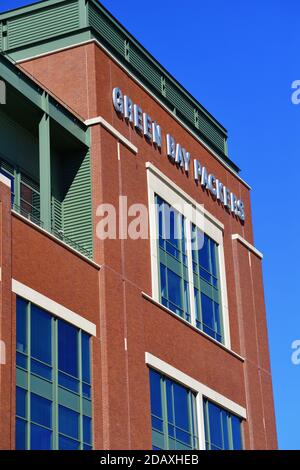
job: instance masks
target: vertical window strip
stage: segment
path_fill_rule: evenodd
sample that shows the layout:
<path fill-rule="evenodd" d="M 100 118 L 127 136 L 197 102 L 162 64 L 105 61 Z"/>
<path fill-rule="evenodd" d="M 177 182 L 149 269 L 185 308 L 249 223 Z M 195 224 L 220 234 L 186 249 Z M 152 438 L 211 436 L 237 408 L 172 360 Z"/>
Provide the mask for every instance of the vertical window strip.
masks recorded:
<path fill-rule="evenodd" d="M 203 404 L 204 414 L 205 440 L 207 450 L 243 450 L 242 437 L 242 420 L 233 414 L 204 398 Z M 233 422 L 235 427 L 235 434 L 233 431 Z"/>
<path fill-rule="evenodd" d="M 185 237 L 185 218 L 158 196 L 156 196 L 156 202 L 158 222 L 158 247 L 159 267 L 160 297 L 161 303 L 186 320 L 190 322 L 189 288 L 186 244 Z"/>
<path fill-rule="evenodd" d="M 168 378 L 151 369 L 150 370 L 152 431 L 153 439 L 153 449 L 159 450 L 190 450 L 198 448 L 198 442 L 196 412 L 196 398 L 193 392 L 180 385 Z M 180 424 L 180 419 L 187 422 L 187 428 Z M 160 410 L 161 416 L 157 416 L 157 410 Z M 175 397 L 176 391 L 177 389 L 177 397 Z M 186 413 L 182 412 L 186 409 Z M 179 391 L 181 395 L 178 395 Z"/>
<path fill-rule="evenodd" d="M 54 317 L 21 298 L 17 297 L 17 400 L 26 394 L 26 412 L 21 417 L 17 411 L 25 409 L 17 405 L 16 428 L 16 449 L 81 449 L 88 450 L 92 449 L 91 395 L 83 393 L 83 382 L 82 378 L 83 358 L 85 362 L 84 368 L 90 368 L 90 338 L 86 333 Z M 50 318 L 52 373 L 51 377 L 45 376 L 43 368 L 31 370 L 31 363 L 37 359 L 32 357 L 31 339 L 32 335 L 32 325 L 31 313 L 33 308 Z M 59 382 L 59 369 L 58 364 L 59 356 L 58 341 L 60 325 L 68 325 L 69 331 L 76 332 L 77 348 L 73 353 L 77 358 L 79 369 L 78 378 L 80 387 L 74 392 L 73 383 L 70 376 L 70 382 L 66 381 L 62 386 Z M 43 421 L 43 417 L 51 407 L 51 426 L 49 427 L 50 421 Z M 82 340 L 84 336 L 85 354 L 82 354 Z M 90 386 L 90 369 L 86 379 Z M 25 340 L 24 337 L 24 315 L 26 322 Z M 73 433 L 73 429 L 78 429 L 77 433 Z M 41 350 L 45 354 L 44 345 Z M 73 424 L 68 427 L 68 422 Z M 71 435 L 66 434 L 67 430 Z M 35 349 L 39 348 L 36 344 Z"/>
<path fill-rule="evenodd" d="M 160 302 L 178 315 L 221 343 L 224 343 L 223 321 L 222 319 L 218 246 L 216 242 L 209 237 L 183 216 L 159 196 L 155 195 L 158 225 L 158 274 L 160 290 Z M 178 239 L 174 241 L 173 227 L 180 226 Z M 187 235 L 191 237 L 191 241 L 187 241 Z M 173 214 L 173 219 L 169 214 Z"/>

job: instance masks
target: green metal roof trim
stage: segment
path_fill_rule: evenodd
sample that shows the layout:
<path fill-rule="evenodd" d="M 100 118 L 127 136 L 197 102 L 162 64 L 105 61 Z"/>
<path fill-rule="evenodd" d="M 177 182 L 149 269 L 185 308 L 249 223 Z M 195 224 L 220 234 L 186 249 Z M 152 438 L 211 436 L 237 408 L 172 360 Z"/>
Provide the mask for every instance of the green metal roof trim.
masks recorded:
<path fill-rule="evenodd" d="M 6 12 L 0 15 L 0 46 L 2 50 L 18 60 L 95 38 L 135 76 L 144 83 L 171 112 L 179 118 L 232 168 L 236 173 L 240 171 L 237 165 L 229 159 L 227 152 L 227 131 L 192 95 L 171 76 L 167 71 L 97 0 L 45 0 L 38 3 Z"/>
<path fill-rule="evenodd" d="M 58 101 L 46 91 L 42 87 L 16 66 L 12 60 L 0 53 L 0 79 L 17 90 L 19 92 L 36 107 L 45 112 L 55 121 L 84 145 L 89 146 L 89 137 L 88 130 L 84 123 L 80 120 Z M 45 107 L 45 97 L 48 96 L 47 105 Z"/>

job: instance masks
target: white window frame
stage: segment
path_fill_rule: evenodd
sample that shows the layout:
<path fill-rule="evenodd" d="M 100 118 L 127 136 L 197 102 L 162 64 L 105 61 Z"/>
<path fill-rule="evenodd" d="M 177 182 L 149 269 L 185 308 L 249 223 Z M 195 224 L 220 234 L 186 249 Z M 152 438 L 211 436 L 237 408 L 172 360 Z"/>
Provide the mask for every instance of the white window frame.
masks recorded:
<path fill-rule="evenodd" d="M 12 292 L 19 296 L 43 309 L 52 315 L 63 320 L 84 331 L 92 336 L 96 336 L 96 325 L 88 320 L 82 316 L 74 312 L 37 291 L 14 279 L 12 279 Z"/>
<path fill-rule="evenodd" d="M 244 420 L 247 420 L 247 413 L 245 408 L 205 385 L 179 370 L 162 360 L 148 352 L 145 352 L 145 361 L 148 367 L 151 368 L 177 382 L 193 392 L 196 396 L 196 405 L 198 440 L 198 446 L 199 450 L 206 450 L 205 439 L 204 411 L 203 403 L 205 398 L 226 410 Z"/>
<path fill-rule="evenodd" d="M 228 301 L 225 266 L 223 233 L 224 231 L 224 225 L 204 208 L 174 183 L 152 164 L 148 162 L 146 163 L 147 175 L 149 216 L 150 222 L 150 240 L 151 262 L 152 286 L 152 297 L 156 302 L 160 302 L 158 268 L 158 233 L 156 207 L 155 204 L 155 195 L 159 196 L 178 211 L 184 213 L 179 209 L 185 204 L 189 204 L 189 218 L 184 214 L 187 220 L 186 229 L 189 278 L 189 286 L 191 317 L 191 324 L 195 327 L 195 311 L 193 289 L 193 278 L 191 252 L 189 248 L 190 232 L 192 223 L 218 244 L 218 257 L 220 280 L 220 293 L 224 340 L 223 345 L 230 350 L 231 347 Z M 197 328 L 197 330 L 205 334 L 203 331 Z"/>

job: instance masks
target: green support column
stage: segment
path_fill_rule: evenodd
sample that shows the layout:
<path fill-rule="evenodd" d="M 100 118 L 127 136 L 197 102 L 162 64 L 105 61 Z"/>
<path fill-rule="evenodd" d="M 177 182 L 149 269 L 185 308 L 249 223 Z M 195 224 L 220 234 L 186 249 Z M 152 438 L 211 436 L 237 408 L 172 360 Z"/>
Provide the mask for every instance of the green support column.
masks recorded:
<path fill-rule="evenodd" d="M 40 184 L 40 206 L 41 220 L 45 229 L 51 231 L 51 166 L 50 143 L 50 119 L 48 114 L 45 111 L 39 123 L 39 162 Z M 43 97 L 46 109 L 47 108 L 48 102 L 48 94 Z"/>

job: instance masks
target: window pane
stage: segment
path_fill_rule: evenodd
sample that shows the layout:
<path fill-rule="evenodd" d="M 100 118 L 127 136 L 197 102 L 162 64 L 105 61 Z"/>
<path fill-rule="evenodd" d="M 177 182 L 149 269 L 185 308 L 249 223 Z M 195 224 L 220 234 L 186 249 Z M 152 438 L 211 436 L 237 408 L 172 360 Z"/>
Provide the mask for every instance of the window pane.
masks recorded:
<path fill-rule="evenodd" d="M 51 344 L 51 316 L 39 308 L 34 305 L 31 305 L 31 353 L 33 357 L 50 365 L 52 361 Z"/>
<path fill-rule="evenodd" d="M 209 237 L 205 234 L 204 233 L 203 245 L 199 250 L 199 264 L 208 271 L 210 272 L 210 260 L 209 241 Z"/>
<path fill-rule="evenodd" d="M 221 412 L 222 423 L 223 439 L 223 449 L 228 450 L 230 450 L 229 442 L 228 427 L 228 423 L 229 415 L 227 411 L 223 410 Z"/>
<path fill-rule="evenodd" d="M 168 419 L 168 423 L 174 424 L 175 423 L 174 419 L 173 406 L 173 382 L 170 380 L 166 379 L 165 381 L 166 385 L 166 393 L 167 407 Z M 169 434 L 171 434 L 172 436 L 172 433 L 169 428 Z M 174 433 L 173 432 L 173 437 L 174 437 Z"/>
<path fill-rule="evenodd" d="M 27 425 L 26 421 L 17 418 L 16 421 L 16 450 L 26 450 L 27 432 Z"/>
<path fill-rule="evenodd" d="M 83 332 L 81 333 L 82 337 L 82 380 L 90 384 L 91 383 L 90 362 L 90 336 Z"/>
<path fill-rule="evenodd" d="M 58 321 L 58 369 L 75 377 L 78 377 L 78 330 L 74 327 L 63 321 Z"/>
<path fill-rule="evenodd" d="M 237 417 L 233 415 L 231 417 L 232 432 L 233 436 L 232 435 L 233 441 L 233 449 L 236 450 L 242 450 L 242 445 L 241 426 L 241 420 Z"/>
<path fill-rule="evenodd" d="M 17 326 L 16 324 L 17 336 L 17 350 L 21 352 L 26 353 L 27 351 L 27 307 L 28 303 L 21 298 L 17 296 L 16 313 L 16 317 Z"/>
<path fill-rule="evenodd" d="M 60 372 L 58 374 L 58 379 L 59 385 L 72 391 L 76 393 L 79 393 L 79 380 L 73 378 L 67 375 Z"/>
<path fill-rule="evenodd" d="M 180 385 L 175 383 L 174 383 L 173 387 L 174 395 L 174 405 L 175 413 L 176 425 L 186 430 L 189 430 L 189 423 L 188 400 L 188 390 Z"/>
<path fill-rule="evenodd" d="M 223 449 L 222 429 L 221 420 L 221 409 L 213 404 L 214 403 L 209 402 L 208 405 L 209 424 L 210 436 L 210 441 L 213 446 L 218 448 Z"/>
<path fill-rule="evenodd" d="M 23 355 L 25 354 L 19 353 L 17 351 L 16 358 L 16 362 L 17 366 L 18 366 L 24 369 L 27 369 L 27 356 Z"/>
<path fill-rule="evenodd" d="M 59 450 L 78 450 L 80 449 L 80 445 L 79 442 L 75 441 L 64 436 L 59 435 Z"/>
<path fill-rule="evenodd" d="M 168 269 L 167 268 L 168 284 L 168 295 L 169 301 L 176 305 L 177 306 L 181 307 L 182 306 L 181 299 L 181 278 L 178 276 L 172 271 Z"/>
<path fill-rule="evenodd" d="M 83 450 L 90 451 L 92 450 L 92 446 L 91 446 L 84 444 L 83 446 Z"/>
<path fill-rule="evenodd" d="M 82 385 L 82 394 L 84 398 L 91 399 L 91 386 L 88 385 L 84 383 Z"/>
<path fill-rule="evenodd" d="M 215 329 L 214 326 L 213 304 L 213 302 L 209 297 L 202 293 L 201 294 L 202 312 L 203 330 L 212 337 Z"/>
<path fill-rule="evenodd" d="M 33 450 L 51 450 L 52 448 L 52 432 L 46 429 L 36 425 L 32 424 L 31 425 L 31 440 L 30 449 Z"/>
<path fill-rule="evenodd" d="M 26 418 L 26 398 L 27 394 L 26 390 L 23 389 L 19 387 L 17 387 L 16 392 L 16 414 L 20 417 Z"/>
<path fill-rule="evenodd" d="M 211 257 L 212 273 L 216 278 L 217 276 L 217 267 L 216 256 L 217 244 L 212 240 L 210 240 L 211 244 Z"/>
<path fill-rule="evenodd" d="M 79 414 L 74 411 L 62 406 L 59 406 L 59 432 L 75 438 L 77 439 L 79 435 Z"/>
<path fill-rule="evenodd" d="M 166 267 L 162 264 L 160 264 L 160 285 L 161 291 L 160 289 L 161 295 L 161 297 L 166 299 L 168 298 L 167 294 L 166 281 Z"/>
<path fill-rule="evenodd" d="M 84 416 L 83 417 L 83 441 L 86 443 L 91 444 L 91 438 L 92 434 L 91 429 L 91 418 Z"/>
<path fill-rule="evenodd" d="M 215 322 L 215 331 L 217 332 L 216 339 L 219 339 L 217 340 L 222 341 L 222 328 L 221 324 L 220 311 L 219 304 L 215 302 L 214 303 Z"/>
<path fill-rule="evenodd" d="M 31 394 L 31 421 L 45 426 L 51 428 L 52 424 L 52 402 L 44 398 L 34 394 Z"/>
<path fill-rule="evenodd" d="M 39 362 L 32 359 L 31 362 L 31 372 L 36 375 L 43 377 L 48 380 L 51 381 L 52 379 L 52 368 Z"/>
<path fill-rule="evenodd" d="M 161 397 L 160 378 L 160 374 L 153 370 L 150 370 L 150 383 L 151 405 L 151 413 L 156 416 L 162 418 L 162 406 Z"/>

